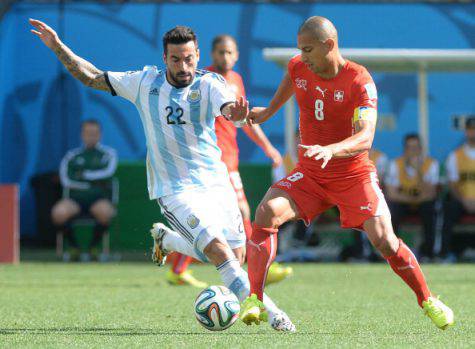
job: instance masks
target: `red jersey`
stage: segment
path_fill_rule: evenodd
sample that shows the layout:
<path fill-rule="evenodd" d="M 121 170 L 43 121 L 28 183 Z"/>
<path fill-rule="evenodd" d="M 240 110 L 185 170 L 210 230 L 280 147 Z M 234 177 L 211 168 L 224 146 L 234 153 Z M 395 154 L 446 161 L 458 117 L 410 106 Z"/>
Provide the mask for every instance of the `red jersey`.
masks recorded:
<path fill-rule="evenodd" d="M 367 108 L 377 108 L 377 97 L 375 85 L 368 71 L 364 67 L 348 60 L 337 76 L 331 79 L 323 79 L 311 71 L 307 67 L 301 60 L 301 56 L 297 55 L 288 62 L 288 72 L 293 84 L 296 98 L 299 108 L 299 126 L 301 143 L 305 145 L 313 145 L 317 144 L 323 146 L 342 141 L 354 134 L 354 115 L 360 110 Z M 313 158 L 304 157 L 304 150 L 299 148 L 299 165 L 309 170 L 313 176 L 323 179 L 347 178 L 359 175 L 365 172 L 376 171 L 369 159 L 367 151 L 348 158 L 332 158 L 324 169 L 321 168 L 322 160 L 317 161 Z"/>
<path fill-rule="evenodd" d="M 237 130 L 233 123 L 227 120 L 223 117 L 218 117 L 215 121 L 215 128 L 217 139 L 217 144 L 222 152 L 222 160 L 226 165 L 230 172 L 238 170 L 239 156 L 239 151 L 237 143 Z M 229 71 L 223 76 L 227 82 L 228 86 L 235 92 L 237 98 L 242 96 L 245 97 L 245 91 L 243 82 L 241 76 L 237 73 L 233 71 Z M 205 68 L 210 71 L 216 72 L 216 69 L 212 66 Z"/>

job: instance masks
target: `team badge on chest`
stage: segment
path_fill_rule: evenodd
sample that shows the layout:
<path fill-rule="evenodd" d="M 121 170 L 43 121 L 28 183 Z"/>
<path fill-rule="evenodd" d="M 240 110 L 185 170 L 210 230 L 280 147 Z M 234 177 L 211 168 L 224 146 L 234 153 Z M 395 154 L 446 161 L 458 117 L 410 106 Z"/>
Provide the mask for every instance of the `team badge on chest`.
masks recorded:
<path fill-rule="evenodd" d="M 188 95 L 187 98 L 188 102 L 192 103 L 200 101 L 201 97 L 201 95 L 200 90 L 196 89 L 198 90 L 190 90 Z"/>
<path fill-rule="evenodd" d="M 195 215 L 191 214 L 190 214 L 187 219 L 187 223 L 190 227 L 190 228 L 194 229 L 199 225 L 200 221 Z"/>
<path fill-rule="evenodd" d="M 338 102 L 343 102 L 344 96 L 344 91 L 340 90 L 335 90 L 334 93 L 334 100 Z"/>

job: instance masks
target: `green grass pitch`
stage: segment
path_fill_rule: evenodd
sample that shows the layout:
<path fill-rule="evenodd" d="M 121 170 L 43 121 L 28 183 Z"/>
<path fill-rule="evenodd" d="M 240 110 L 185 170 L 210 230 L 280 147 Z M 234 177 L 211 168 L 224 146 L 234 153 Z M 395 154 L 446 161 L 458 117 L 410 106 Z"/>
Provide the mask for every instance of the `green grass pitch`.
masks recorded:
<path fill-rule="evenodd" d="M 281 283 L 269 286 L 268 293 L 292 318 L 299 331 L 295 334 L 276 333 L 267 324 L 248 327 L 239 322 L 224 332 L 210 332 L 201 327 L 193 317 L 193 302 L 199 290 L 187 287 L 168 286 L 164 279 L 166 269 L 140 263 L 102 264 L 56 264 L 24 263 L 17 266 L 0 266 L 0 348 L 244 348 L 330 348 L 475 348 L 475 265 L 424 266 L 425 272 L 433 291 L 442 295 L 442 299 L 455 310 L 457 325 L 446 331 L 437 330 L 417 307 L 415 297 L 387 265 L 350 265 L 316 264 L 294 265 L 295 276 Z M 193 266 L 196 276 L 213 284 L 220 284 L 217 274 L 211 266 Z"/>

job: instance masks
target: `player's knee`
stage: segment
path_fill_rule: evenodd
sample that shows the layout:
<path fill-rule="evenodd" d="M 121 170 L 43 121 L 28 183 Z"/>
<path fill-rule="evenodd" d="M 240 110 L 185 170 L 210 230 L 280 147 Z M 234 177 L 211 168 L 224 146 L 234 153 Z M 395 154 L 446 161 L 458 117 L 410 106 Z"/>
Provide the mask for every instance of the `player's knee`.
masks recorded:
<path fill-rule="evenodd" d="M 227 244 L 218 239 L 213 239 L 203 250 L 203 252 L 206 256 L 210 262 L 216 266 L 221 264 L 226 261 L 235 257 L 234 253 L 232 252 Z"/>
<path fill-rule="evenodd" d="M 269 200 L 260 203 L 257 209 L 256 214 L 256 223 L 261 226 L 266 227 L 278 227 L 284 223 L 281 216 L 280 211 L 281 211 L 279 203 L 277 200 Z"/>

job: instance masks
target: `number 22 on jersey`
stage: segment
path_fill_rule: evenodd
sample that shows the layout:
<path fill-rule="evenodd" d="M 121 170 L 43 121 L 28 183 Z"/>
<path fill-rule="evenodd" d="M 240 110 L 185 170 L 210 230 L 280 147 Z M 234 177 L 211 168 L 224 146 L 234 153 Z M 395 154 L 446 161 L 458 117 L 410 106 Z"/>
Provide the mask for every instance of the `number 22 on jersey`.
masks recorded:
<path fill-rule="evenodd" d="M 186 121 L 182 120 L 183 115 L 184 111 L 181 107 L 177 107 L 175 111 L 174 111 L 173 107 L 169 106 L 168 105 L 165 109 L 167 112 L 166 118 L 167 120 L 167 124 L 172 125 L 181 125 L 186 124 Z M 172 116 L 176 116 L 176 121 L 173 120 Z"/>

